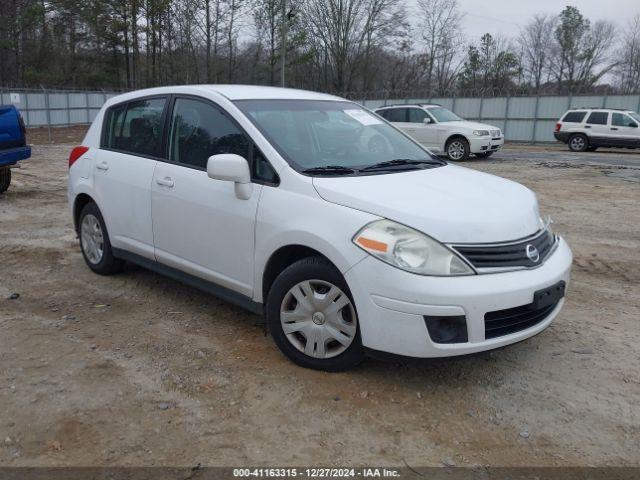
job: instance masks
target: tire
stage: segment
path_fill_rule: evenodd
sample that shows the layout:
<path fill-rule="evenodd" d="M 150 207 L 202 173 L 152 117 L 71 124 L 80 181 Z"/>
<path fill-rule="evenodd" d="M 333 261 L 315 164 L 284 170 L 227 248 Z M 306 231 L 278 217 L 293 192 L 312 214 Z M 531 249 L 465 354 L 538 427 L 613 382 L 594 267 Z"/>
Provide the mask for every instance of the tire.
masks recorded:
<path fill-rule="evenodd" d="M 84 206 L 78 218 L 78 235 L 83 256 L 88 267 L 94 272 L 101 275 L 110 275 L 121 271 L 124 266 L 124 261 L 114 257 L 107 229 L 103 218 L 99 209 L 95 203 L 91 202 Z"/>
<path fill-rule="evenodd" d="M 476 153 L 475 156 L 479 158 L 488 158 L 492 156 L 495 152 L 493 151 L 487 151 L 489 152 L 484 152 Z"/>
<path fill-rule="evenodd" d="M 340 273 L 332 264 L 322 257 L 308 257 L 294 263 L 281 272 L 274 282 L 267 296 L 266 313 L 268 327 L 275 342 L 282 352 L 296 364 L 307 368 L 332 372 L 342 371 L 355 367 L 364 359 L 364 355 L 356 311 L 352 296 L 344 279 Z"/>
<path fill-rule="evenodd" d="M 445 148 L 445 153 L 448 159 L 454 161 L 464 161 L 468 159 L 470 154 L 470 149 L 469 144 L 467 140 L 461 137 L 455 137 L 447 141 Z"/>
<path fill-rule="evenodd" d="M 569 138 L 568 143 L 569 149 L 574 152 L 585 152 L 589 148 L 589 144 L 588 139 L 585 134 L 574 134 Z"/>
<path fill-rule="evenodd" d="M 7 167 L 8 168 L 0 168 L 0 193 L 4 193 L 9 187 L 11 182 L 11 169 Z"/>

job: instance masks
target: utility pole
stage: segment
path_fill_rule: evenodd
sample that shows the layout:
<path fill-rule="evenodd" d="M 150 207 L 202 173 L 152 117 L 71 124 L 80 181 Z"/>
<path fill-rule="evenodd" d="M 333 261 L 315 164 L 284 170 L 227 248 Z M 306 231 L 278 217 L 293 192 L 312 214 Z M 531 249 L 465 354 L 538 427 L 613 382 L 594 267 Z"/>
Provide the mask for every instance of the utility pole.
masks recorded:
<path fill-rule="evenodd" d="M 286 57 L 286 44 L 288 15 L 287 14 L 287 0 L 282 0 L 282 24 L 281 29 L 282 33 L 281 44 L 281 85 L 283 88 L 286 86 L 285 79 Z"/>

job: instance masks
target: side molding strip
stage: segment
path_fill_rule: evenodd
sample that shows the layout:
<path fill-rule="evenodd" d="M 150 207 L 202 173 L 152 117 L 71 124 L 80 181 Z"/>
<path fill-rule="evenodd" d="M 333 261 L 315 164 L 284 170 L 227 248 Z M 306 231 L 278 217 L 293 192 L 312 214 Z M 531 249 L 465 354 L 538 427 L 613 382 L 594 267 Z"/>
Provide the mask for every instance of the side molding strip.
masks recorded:
<path fill-rule="evenodd" d="M 173 279 L 211 294 L 221 299 L 238 306 L 258 315 L 264 315 L 264 307 L 262 303 L 255 302 L 251 298 L 237 292 L 200 278 L 138 255 L 122 249 L 113 248 L 113 253 L 114 257 L 124 260 Z"/>

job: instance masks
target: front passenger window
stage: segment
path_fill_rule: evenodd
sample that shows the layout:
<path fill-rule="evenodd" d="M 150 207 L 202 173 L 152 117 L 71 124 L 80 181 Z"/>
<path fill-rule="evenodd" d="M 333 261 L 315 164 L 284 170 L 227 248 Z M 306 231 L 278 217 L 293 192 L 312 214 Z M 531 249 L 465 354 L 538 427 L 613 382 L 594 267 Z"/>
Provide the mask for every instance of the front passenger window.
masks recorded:
<path fill-rule="evenodd" d="M 409 109 L 409 122 L 412 123 L 420 123 L 420 124 L 424 123 L 424 119 L 428 117 L 427 113 L 423 110 L 416 108 L 413 108 Z"/>
<path fill-rule="evenodd" d="M 612 116 L 612 125 L 614 126 L 631 127 L 631 126 L 637 124 L 630 117 L 624 114 L 618 113 L 613 113 Z"/>
<path fill-rule="evenodd" d="M 226 153 L 239 155 L 246 159 L 249 159 L 249 140 L 239 128 L 215 106 L 199 100 L 178 98 L 175 102 L 172 115 L 169 140 L 169 157 L 170 161 L 203 169 L 206 168 L 208 158 L 213 155 Z"/>

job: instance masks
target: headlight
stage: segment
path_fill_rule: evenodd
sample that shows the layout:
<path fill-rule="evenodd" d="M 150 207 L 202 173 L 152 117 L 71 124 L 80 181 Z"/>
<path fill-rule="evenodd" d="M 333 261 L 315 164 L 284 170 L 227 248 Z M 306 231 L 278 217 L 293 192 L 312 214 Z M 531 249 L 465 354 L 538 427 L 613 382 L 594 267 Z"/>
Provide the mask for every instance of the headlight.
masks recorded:
<path fill-rule="evenodd" d="M 474 130 L 473 133 L 474 135 L 479 136 L 489 136 L 489 131 L 487 130 Z"/>
<path fill-rule="evenodd" d="M 422 275 L 448 276 L 469 275 L 474 274 L 473 270 L 459 257 L 452 251 L 433 239 L 422 233 L 398 223 L 384 219 L 369 223 L 354 236 L 353 242 L 362 249 L 381 260 L 391 265 L 406 271 Z"/>
<path fill-rule="evenodd" d="M 549 216 L 543 216 L 541 215 L 539 219 L 540 222 L 541 230 L 546 230 L 553 236 L 555 236 L 551 226 L 553 222 L 552 218 Z"/>

